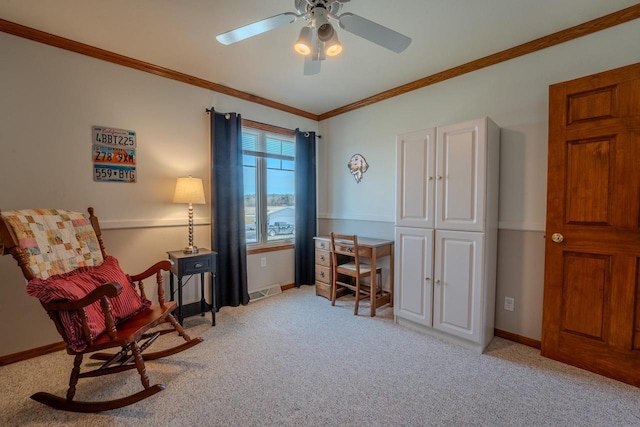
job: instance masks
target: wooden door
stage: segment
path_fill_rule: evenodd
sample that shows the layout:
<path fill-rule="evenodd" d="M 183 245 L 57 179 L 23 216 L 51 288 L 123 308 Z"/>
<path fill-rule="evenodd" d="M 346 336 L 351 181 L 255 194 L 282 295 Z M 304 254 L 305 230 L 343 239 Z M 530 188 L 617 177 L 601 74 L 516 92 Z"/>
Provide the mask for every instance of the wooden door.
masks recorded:
<path fill-rule="evenodd" d="M 640 63 L 607 72 L 550 86 L 549 153 L 544 299 L 542 339 L 542 355 L 635 385 L 640 387 Z"/>
<path fill-rule="evenodd" d="M 395 272 L 394 285 L 394 315 L 430 327 L 432 323 L 433 271 L 433 229 L 396 227 L 396 231 L 394 268 Z"/>
<path fill-rule="evenodd" d="M 434 250 L 434 274 L 435 282 L 434 287 L 433 328 L 476 343 L 480 343 L 482 324 L 483 266 L 484 233 L 436 230 Z"/>
<path fill-rule="evenodd" d="M 486 149 L 487 119 L 482 119 L 453 125 L 438 127 L 437 131 L 436 192 L 436 228 L 442 229 L 476 231 L 484 231 L 484 212 L 486 176 Z"/>
<path fill-rule="evenodd" d="M 432 128 L 398 135 L 396 143 L 397 158 L 396 226 L 428 228 L 433 228 L 434 224 L 435 158 L 435 129 Z"/>

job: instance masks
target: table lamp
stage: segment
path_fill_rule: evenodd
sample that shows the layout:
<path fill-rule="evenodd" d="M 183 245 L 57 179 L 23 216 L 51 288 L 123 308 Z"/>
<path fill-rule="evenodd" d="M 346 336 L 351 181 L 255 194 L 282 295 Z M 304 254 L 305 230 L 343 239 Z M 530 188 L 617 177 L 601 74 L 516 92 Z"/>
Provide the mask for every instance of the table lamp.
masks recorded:
<path fill-rule="evenodd" d="M 173 201 L 175 203 L 188 203 L 189 233 L 189 237 L 188 246 L 182 251 L 185 253 L 198 253 L 198 248 L 193 245 L 193 208 L 192 204 L 205 204 L 205 198 L 202 179 L 190 177 L 184 178 L 178 178 L 176 185 Z"/>

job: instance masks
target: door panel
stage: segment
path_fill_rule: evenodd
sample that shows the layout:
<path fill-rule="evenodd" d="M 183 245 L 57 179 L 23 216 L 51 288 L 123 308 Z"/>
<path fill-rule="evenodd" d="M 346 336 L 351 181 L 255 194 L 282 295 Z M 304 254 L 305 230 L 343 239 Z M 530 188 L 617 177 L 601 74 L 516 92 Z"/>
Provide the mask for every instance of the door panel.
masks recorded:
<path fill-rule="evenodd" d="M 550 86 L 549 96 L 549 160 L 547 191 L 547 216 L 542 341 L 542 355 L 635 385 L 640 386 L 640 225 L 640 63 L 630 66 Z"/>
<path fill-rule="evenodd" d="M 572 141 L 567 144 L 567 185 L 568 191 L 567 196 L 566 217 L 566 223 L 578 224 L 583 223 L 603 225 L 610 225 L 609 207 L 611 203 L 610 179 L 615 173 L 610 155 L 612 142 L 610 139 L 595 139 L 593 140 Z"/>
<path fill-rule="evenodd" d="M 432 326 L 432 302 L 433 282 L 432 278 L 433 270 L 432 252 L 433 244 L 433 229 L 426 229 L 396 227 L 394 274 L 396 275 L 394 281 L 396 288 L 394 292 L 394 314 L 398 316 L 426 326 Z"/>
<path fill-rule="evenodd" d="M 433 328 L 476 342 L 480 339 L 482 297 L 480 294 L 482 287 L 483 268 L 482 251 L 484 235 L 480 233 L 436 230 L 435 241 L 434 274 L 435 280 L 434 291 Z"/>
<path fill-rule="evenodd" d="M 484 225 L 486 139 L 486 120 L 478 120 L 459 124 L 441 127 L 437 128 L 436 198 L 436 228 L 471 231 L 483 231 Z"/>
<path fill-rule="evenodd" d="M 635 310 L 635 325 L 633 347 L 634 351 L 640 351 L 640 258 L 636 258 L 636 266 L 635 289 L 635 299 L 636 303 Z"/>
<path fill-rule="evenodd" d="M 567 117 L 567 125 L 575 124 L 580 122 L 597 120 L 607 118 L 612 118 L 618 116 L 617 85 L 613 85 L 607 87 L 597 88 L 593 90 L 587 90 L 570 94 L 567 99 L 568 112 Z"/>
<path fill-rule="evenodd" d="M 603 334 L 607 329 L 605 325 L 607 318 L 605 314 L 607 297 L 610 285 L 610 257 L 601 255 L 578 253 L 566 253 L 564 260 L 564 278 L 562 286 L 562 323 L 561 327 L 563 332 L 573 333 L 597 340 L 602 340 L 606 338 Z"/>
<path fill-rule="evenodd" d="M 433 214 L 435 183 L 434 177 L 435 171 L 435 129 L 427 129 L 398 135 L 396 144 L 397 178 L 396 225 L 410 227 L 433 228 L 434 224 Z"/>

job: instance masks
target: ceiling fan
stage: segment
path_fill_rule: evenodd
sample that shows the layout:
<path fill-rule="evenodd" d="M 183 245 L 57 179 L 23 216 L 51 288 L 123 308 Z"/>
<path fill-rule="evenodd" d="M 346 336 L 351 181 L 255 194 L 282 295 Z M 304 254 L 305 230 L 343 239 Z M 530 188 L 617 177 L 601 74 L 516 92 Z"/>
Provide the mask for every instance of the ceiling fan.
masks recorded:
<path fill-rule="evenodd" d="M 411 42 L 410 38 L 386 27 L 352 13 L 343 13 L 338 16 L 343 4 L 351 0 L 294 0 L 294 6 L 297 12 L 287 12 L 277 15 L 231 30 L 216 36 L 217 40 L 225 46 L 294 22 L 299 18 L 305 19 L 308 23 L 301 29 L 299 37 L 293 47 L 299 53 L 305 56 L 304 75 L 319 74 L 321 61 L 325 60 L 327 56 L 337 56 L 342 50 L 342 46 L 338 39 L 337 33 L 330 20 L 336 21 L 342 29 L 397 53 L 404 51 Z"/>

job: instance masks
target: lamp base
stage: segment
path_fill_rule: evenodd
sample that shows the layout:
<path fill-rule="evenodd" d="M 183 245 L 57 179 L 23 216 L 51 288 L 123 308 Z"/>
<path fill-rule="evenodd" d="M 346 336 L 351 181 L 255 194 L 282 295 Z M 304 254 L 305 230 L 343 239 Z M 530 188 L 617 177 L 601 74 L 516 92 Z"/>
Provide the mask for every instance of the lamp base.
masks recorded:
<path fill-rule="evenodd" d="M 183 249 L 183 253 L 188 254 L 195 254 L 199 252 L 199 249 L 195 246 L 188 246 Z"/>

